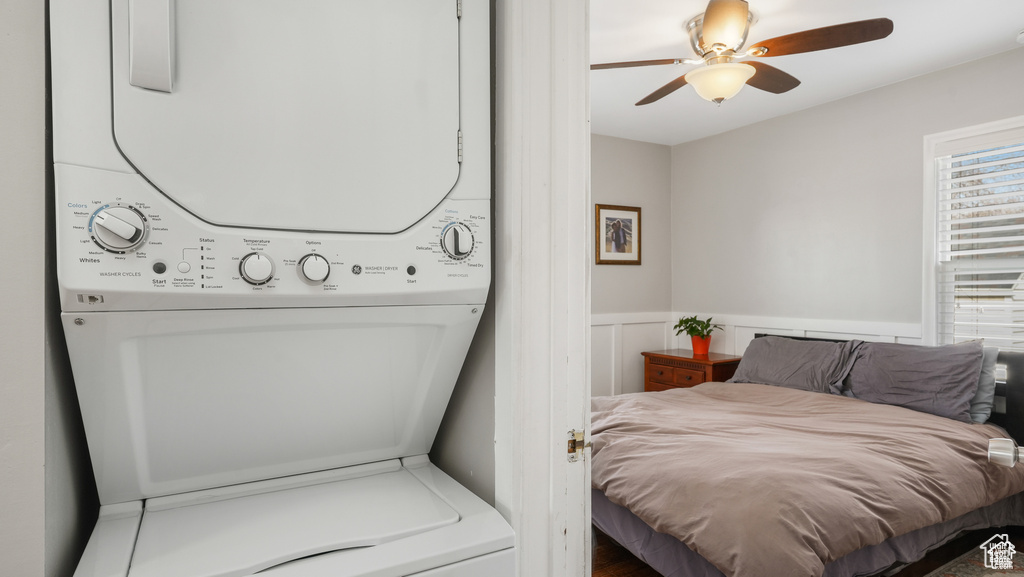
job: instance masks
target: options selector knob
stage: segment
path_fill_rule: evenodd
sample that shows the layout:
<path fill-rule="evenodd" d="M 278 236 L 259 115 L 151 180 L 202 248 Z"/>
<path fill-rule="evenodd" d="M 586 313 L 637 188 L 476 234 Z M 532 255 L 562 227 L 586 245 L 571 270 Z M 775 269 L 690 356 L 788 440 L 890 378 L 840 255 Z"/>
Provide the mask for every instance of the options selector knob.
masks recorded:
<path fill-rule="evenodd" d="M 102 207 L 93 213 L 89 223 L 89 231 L 94 242 L 108 252 L 121 253 L 133 251 L 139 248 L 144 242 L 147 230 L 146 217 L 135 208 L 127 205 L 117 204 L 110 204 Z"/>
<path fill-rule="evenodd" d="M 299 262 L 299 271 L 302 277 L 306 280 L 313 283 L 323 283 L 328 277 L 330 273 L 330 267 L 328 262 L 323 256 L 311 253 L 304 256 Z"/>
<path fill-rule="evenodd" d="M 263 254 L 254 252 L 249 254 L 242 258 L 240 265 L 240 273 L 243 279 L 247 282 L 254 285 L 264 285 L 272 279 L 274 272 L 274 265 L 270 258 Z"/>
<path fill-rule="evenodd" d="M 474 238 L 472 232 L 468 226 L 460 222 L 451 222 L 443 229 L 441 237 L 441 246 L 445 253 L 451 258 L 455 260 L 462 260 L 468 257 L 472 253 L 474 246 Z"/>

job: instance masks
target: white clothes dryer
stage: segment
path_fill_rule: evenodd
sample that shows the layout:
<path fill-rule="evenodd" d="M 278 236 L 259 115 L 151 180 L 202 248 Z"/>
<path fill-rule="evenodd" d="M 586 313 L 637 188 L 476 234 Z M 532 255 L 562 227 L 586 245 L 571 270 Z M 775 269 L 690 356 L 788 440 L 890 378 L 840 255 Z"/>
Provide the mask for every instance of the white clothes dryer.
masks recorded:
<path fill-rule="evenodd" d="M 490 51 L 488 2 L 481 0 L 50 0 L 58 277 L 63 323 L 101 504 L 99 517 L 75 577 L 402 576 L 462 577 L 515 575 L 514 533 L 498 512 L 428 462 L 429 451 L 478 323 L 490 282 Z"/>

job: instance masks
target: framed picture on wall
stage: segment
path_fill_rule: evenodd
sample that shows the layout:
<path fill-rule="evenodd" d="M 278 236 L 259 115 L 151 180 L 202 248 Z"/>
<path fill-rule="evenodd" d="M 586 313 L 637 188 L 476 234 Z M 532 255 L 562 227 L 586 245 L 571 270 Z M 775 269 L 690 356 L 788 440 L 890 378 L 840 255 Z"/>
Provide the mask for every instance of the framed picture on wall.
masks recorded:
<path fill-rule="evenodd" d="M 596 236 L 596 264 L 614 264 L 641 265 L 641 208 L 635 207 L 597 204 L 595 208 L 596 222 L 595 226 Z"/>

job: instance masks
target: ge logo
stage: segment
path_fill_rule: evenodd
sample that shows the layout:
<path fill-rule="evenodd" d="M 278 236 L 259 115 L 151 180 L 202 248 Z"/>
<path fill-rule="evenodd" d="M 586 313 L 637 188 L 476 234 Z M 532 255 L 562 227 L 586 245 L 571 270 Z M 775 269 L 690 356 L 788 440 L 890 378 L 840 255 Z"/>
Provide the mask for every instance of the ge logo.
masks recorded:
<path fill-rule="evenodd" d="M 353 274 L 357 275 L 361 274 L 363 268 L 359 265 L 354 265 L 351 270 Z"/>

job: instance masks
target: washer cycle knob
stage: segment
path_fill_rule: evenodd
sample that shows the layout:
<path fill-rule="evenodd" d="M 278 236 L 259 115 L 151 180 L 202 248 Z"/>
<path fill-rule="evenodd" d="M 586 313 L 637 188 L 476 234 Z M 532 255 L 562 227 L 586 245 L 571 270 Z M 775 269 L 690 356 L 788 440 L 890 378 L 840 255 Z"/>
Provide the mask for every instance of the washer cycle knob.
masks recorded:
<path fill-rule="evenodd" d="M 313 283 L 322 283 L 327 279 L 330 273 L 330 267 L 328 261 L 322 256 L 310 253 L 304 256 L 299 262 L 299 269 L 300 273 L 304 279 Z"/>
<path fill-rule="evenodd" d="M 441 246 L 445 253 L 453 260 L 462 260 L 466 258 L 471 254 L 474 247 L 474 238 L 472 232 L 468 226 L 460 222 L 454 222 L 449 224 L 443 229 L 441 237 Z"/>
<path fill-rule="evenodd" d="M 263 254 L 254 252 L 249 254 L 242 258 L 240 265 L 240 273 L 243 279 L 247 282 L 254 285 L 264 285 L 272 279 L 274 271 L 274 265 L 270 258 Z"/>
<path fill-rule="evenodd" d="M 147 229 L 145 216 L 135 208 L 127 205 L 111 204 L 102 207 L 92 214 L 89 224 L 89 231 L 94 242 L 106 251 L 116 253 L 124 253 L 136 250 L 143 244 Z"/>

